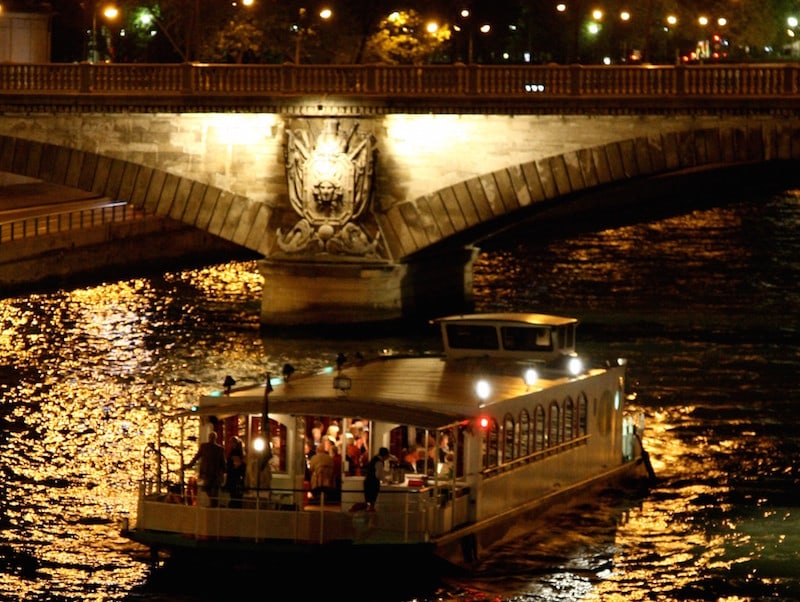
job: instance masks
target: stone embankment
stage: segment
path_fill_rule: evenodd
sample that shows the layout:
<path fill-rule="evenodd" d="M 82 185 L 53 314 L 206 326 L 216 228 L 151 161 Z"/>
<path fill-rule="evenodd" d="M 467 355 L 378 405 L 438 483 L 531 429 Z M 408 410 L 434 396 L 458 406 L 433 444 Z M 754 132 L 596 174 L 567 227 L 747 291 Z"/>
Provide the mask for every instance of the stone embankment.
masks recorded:
<path fill-rule="evenodd" d="M 67 286 L 77 284 L 112 280 L 185 267 L 251 258 L 252 253 L 234 244 L 182 223 L 158 216 L 146 215 L 127 206 L 80 190 L 38 182 L 19 182 L 3 185 L 0 179 L 0 295 L 7 296 L 19 291 Z"/>

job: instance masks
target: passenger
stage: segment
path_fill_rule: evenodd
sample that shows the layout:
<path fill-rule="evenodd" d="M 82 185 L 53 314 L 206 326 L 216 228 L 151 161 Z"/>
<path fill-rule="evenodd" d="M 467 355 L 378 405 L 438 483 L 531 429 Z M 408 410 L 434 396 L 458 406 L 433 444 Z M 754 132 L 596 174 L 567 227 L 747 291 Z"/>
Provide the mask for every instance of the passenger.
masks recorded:
<path fill-rule="evenodd" d="M 445 462 L 445 459 L 448 453 L 452 452 L 450 445 L 449 438 L 449 434 L 445 432 L 440 434 L 439 445 L 439 457 L 438 461 L 441 463 Z"/>
<path fill-rule="evenodd" d="M 313 501 L 319 503 L 320 495 L 324 492 L 327 498 L 334 488 L 334 460 L 330 453 L 331 441 L 326 437 L 317 453 L 313 455 L 309 461 L 309 465 L 311 474 L 310 479 L 310 487 Z"/>
<path fill-rule="evenodd" d="M 333 482 L 331 491 L 326 493 L 326 500 L 337 502 L 341 500 L 342 477 L 343 463 L 342 455 L 338 443 L 333 437 L 328 437 L 331 442 L 330 447 L 330 453 L 333 460 Z"/>
<path fill-rule="evenodd" d="M 229 463 L 232 455 L 236 454 L 240 455 L 244 458 L 244 444 L 240 437 L 234 435 L 235 436 L 230 437 L 228 443 L 227 455 Z"/>
<path fill-rule="evenodd" d="M 449 480 L 453 479 L 454 475 L 454 456 L 452 452 L 449 452 L 445 457 L 444 461 L 440 464 L 437 477 L 441 479 Z"/>
<path fill-rule="evenodd" d="M 364 479 L 364 494 L 367 511 L 374 511 L 381 484 L 385 479 L 385 463 L 390 456 L 389 450 L 385 447 L 381 447 L 378 454 L 371 459 L 367 467 L 366 475 Z"/>
<path fill-rule="evenodd" d="M 225 489 L 229 494 L 231 499 L 230 508 L 241 508 L 245 485 L 246 467 L 244 455 L 244 448 L 242 442 L 238 437 L 234 437 L 234 444 L 228 457 L 227 470 L 225 480 Z"/>
<path fill-rule="evenodd" d="M 356 475 L 358 457 L 358 453 L 354 437 L 351 432 L 346 432 L 344 436 L 344 445 L 345 449 L 344 453 L 345 471 L 345 475 L 352 476 Z"/>
<path fill-rule="evenodd" d="M 339 436 L 340 432 L 340 428 L 337 420 L 332 420 L 332 421 L 328 428 L 326 432 L 326 436 L 333 437 L 335 441 L 338 441 Z"/>
<path fill-rule="evenodd" d="M 369 453 L 370 446 L 369 445 L 369 431 L 366 427 L 362 429 L 360 438 L 357 441 L 360 455 L 359 458 L 359 464 L 361 468 L 361 474 L 365 474 L 367 466 L 370 460 Z"/>
<path fill-rule="evenodd" d="M 416 451 L 416 457 L 417 457 L 415 465 L 416 473 L 421 474 L 426 474 L 426 455 L 424 447 L 418 447 Z"/>
<path fill-rule="evenodd" d="M 361 436 L 356 436 L 352 445 L 349 449 L 351 468 L 352 473 L 359 476 L 364 474 L 366 465 L 368 461 L 363 444 L 363 440 Z"/>
<path fill-rule="evenodd" d="M 417 449 L 415 445 L 412 445 L 402 453 L 402 461 L 400 465 L 405 471 L 410 472 L 417 472 L 416 468 L 417 456 Z"/>
<path fill-rule="evenodd" d="M 213 431 L 209 433 L 207 442 L 201 444 L 196 455 L 184 466 L 184 470 L 194 466 L 199 460 L 198 473 L 198 480 L 202 489 L 208 496 L 212 507 L 218 506 L 220 488 L 224 480 L 226 464 L 224 447 L 217 442 L 217 433 Z"/>
<path fill-rule="evenodd" d="M 320 423 L 315 423 L 320 425 L 319 426 L 315 425 L 312 429 L 312 438 L 309 453 L 310 456 L 312 456 L 321 450 L 322 442 L 322 427 Z"/>

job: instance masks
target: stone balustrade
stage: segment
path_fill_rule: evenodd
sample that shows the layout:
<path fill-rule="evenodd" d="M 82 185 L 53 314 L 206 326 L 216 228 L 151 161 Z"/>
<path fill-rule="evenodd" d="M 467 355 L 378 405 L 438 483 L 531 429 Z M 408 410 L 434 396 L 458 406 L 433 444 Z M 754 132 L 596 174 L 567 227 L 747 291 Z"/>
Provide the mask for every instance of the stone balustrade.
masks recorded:
<path fill-rule="evenodd" d="M 528 100 L 547 98 L 624 99 L 683 98 L 704 99 L 726 97 L 761 99 L 792 97 L 800 86 L 800 63 L 625 66 L 555 65 L 507 66 L 465 65 L 292 65 L 146 64 L 81 64 L 0 64 L 0 102 L 11 100 L 34 102 L 29 95 L 63 100 L 65 96 L 109 98 L 124 97 L 131 103 L 156 102 L 161 99 L 202 97 L 220 103 L 241 104 L 243 99 L 329 95 L 359 98 L 435 99 L 452 101 L 465 98 Z"/>

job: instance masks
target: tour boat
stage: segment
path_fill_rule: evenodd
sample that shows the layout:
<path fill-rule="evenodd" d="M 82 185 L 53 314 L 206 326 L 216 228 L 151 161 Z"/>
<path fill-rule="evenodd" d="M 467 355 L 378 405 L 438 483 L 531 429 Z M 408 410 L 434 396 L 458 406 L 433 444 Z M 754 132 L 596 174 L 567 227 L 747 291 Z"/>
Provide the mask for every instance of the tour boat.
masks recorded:
<path fill-rule="evenodd" d="M 210 553 L 281 554 L 345 548 L 370 554 L 392 550 L 425 553 L 459 566 L 474 564 L 488 547 L 506 535 L 513 524 L 570 502 L 591 488 L 617 486 L 654 477 L 642 443 L 643 415 L 626 409 L 625 360 L 588 363 L 575 352 L 578 319 L 533 313 L 490 313 L 442 317 L 431 322 L 441 330 L 443 353 L 413 356 L 386 352 L 374 358 L 338 356 L 328 369 L 309 375 L 296 374 L 288 363 L 281 374 L 256 386 L 237 388 L 230 377 L 220 390 L 203 396 L 196 405 L 162 419 L 158 440 L 148 446 L 135 514 L 123 526 L 123 535 L 150 548 L 152 554 Z M 211 497 L 187 463 L 213 430 L 223 447 L 235 436 L 242 440 L 245 453 L 244 487 L 233 498 L 225 486 Z M 364 473 L 381 448 L 388 450 L 383 481 L 374 507 L 364 503 Z M 336 456 L 333 482 L 320 488 L 310 486 L 310 458 L 314 453 Z"/>

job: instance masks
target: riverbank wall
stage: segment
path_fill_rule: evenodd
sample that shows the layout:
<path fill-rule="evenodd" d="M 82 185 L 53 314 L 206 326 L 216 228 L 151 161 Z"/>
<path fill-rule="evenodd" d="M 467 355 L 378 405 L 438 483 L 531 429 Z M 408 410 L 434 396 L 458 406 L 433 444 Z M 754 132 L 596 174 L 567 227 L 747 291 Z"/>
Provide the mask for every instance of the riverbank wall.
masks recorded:
<path fill-rule="evenodd" d="M 214 264 L 239 259 L 256 258 L 252 252 L 218 237 L 176 221 L 156 216 L 147 216 L 133 221 L 111 222 L 93 227 L 59 233 L 33 236 L 0 244 L 0 296 L 7 297 L 17 292 L 45 289 L 51 289 L 111 281 L 189 267 Z"/>

